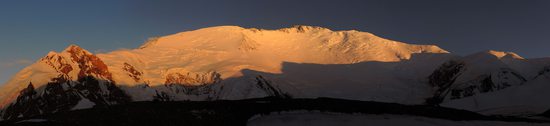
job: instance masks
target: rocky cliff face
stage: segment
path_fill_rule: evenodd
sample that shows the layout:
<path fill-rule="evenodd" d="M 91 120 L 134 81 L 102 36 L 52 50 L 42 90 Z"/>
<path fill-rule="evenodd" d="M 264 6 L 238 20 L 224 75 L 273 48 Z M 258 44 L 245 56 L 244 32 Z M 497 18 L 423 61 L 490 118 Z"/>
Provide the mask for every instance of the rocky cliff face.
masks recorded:
<path fill-rule="evenodd" d="M 220 74 L 216 72 L 197 73 L 191 72 L 180 71 L 173 73 L 168 73 L 170 74 L 166 75 L 166 79 L 165 84 L 172 84 L 188 86 L 199 86 L 211 84 L 218 83 L 221 81 Z"/>
<path fill-rule="evenodd" d="M 100 59 L 96 56 L 85 50 L 77 46 L 72 46 L 68 47 L 65 51 L 69 53 L 71 58 L 73 62 L 77 64 L 80 69 L 78 73 L 78 78 L 84 78 L 88 76 L 92 76 L 103 79 L 112 81 L 112 75 L 108 69 L 107 65 Z"/>

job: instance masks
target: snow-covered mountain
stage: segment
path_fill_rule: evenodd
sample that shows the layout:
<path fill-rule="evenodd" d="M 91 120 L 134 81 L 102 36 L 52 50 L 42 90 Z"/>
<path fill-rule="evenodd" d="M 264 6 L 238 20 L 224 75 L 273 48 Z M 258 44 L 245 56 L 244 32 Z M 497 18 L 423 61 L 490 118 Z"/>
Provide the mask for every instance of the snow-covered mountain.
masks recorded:
<path fill-rule="evenodd" d="M 539 59 L 528 60 L 521 57 L 514 53 L 510 52 L 486 51 L 450 60 L 442 65 L 433 73 L 429 77 L 430 84 L 435 87 L 434 97 L 427 101 L 434 103 L 442 103 L 443 106 L 470 110 L 486 114 L 496 114 L 517 115 L 541 113 L 550 108 L 550 102 L 546 101 L 548 94 L 545 90 L 549 88 L 547 86 L 550 82 L 545 75 L 550 62 Z"/>
<path fill-rule="evenodd" d="M 385 39 L 366 32 L 354 31 L 333 31 L 325 28 L 309 26 L 299 26 L 274 30 L 257 29 L 234 26 L 220 26 L 189 31 L 151 39 L 139 48 L 128 50 L 119 50 L 102 54 L 93 54 L 75 45 L 70 46 L 62 52 L 52 52 L 18 73 L 0 89 L 0 96 L 3 118 L 8 119 L 46 113 L 91 107 L 95 105 L 108 105 L 134 101 L 211 100 L 256 98 L 269 96 L 303 98 L 326 97 L 411 104 L 439 104 L 452 107 L 480 111 L 497 107 L 501 108 L 515 106 L 516 100 L 533 100 L 538 107 L 549 106 L 546 102 L 540 103 L 530 96 L 541 94 L 538 98 L 544 98 L 544 89 L 550 89 L 544 84 L 550 82 L 550 60 L 542 59 L 527 60 L 514 53 L 493 51 L 482 52 L 463 57 L 452 54 L 434 45 L 414 45 Z M 489 100 L 479 102 L 475 99 L 481 98 Z M 509 98 L 510 94 L 519 99 Z M 499 103 L 498 107 L 491 103 Z M 532 102 L 522 102 L 528 105 Z M 516 92 L 511 94 L 502 92 Z M 526 99 L 520 97 L 530 97 Z"/>

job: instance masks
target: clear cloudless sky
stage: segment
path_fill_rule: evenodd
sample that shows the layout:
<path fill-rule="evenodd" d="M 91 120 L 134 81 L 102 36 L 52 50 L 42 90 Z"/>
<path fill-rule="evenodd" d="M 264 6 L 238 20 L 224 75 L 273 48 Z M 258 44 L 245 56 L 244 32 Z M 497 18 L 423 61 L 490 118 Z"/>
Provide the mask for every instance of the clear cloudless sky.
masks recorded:
<path fill-rule="evenodd" d="M 71 44 L 76 44 L 95 53 L 106 52 L 122 48 L 137 48 L 149 37 L 161 36 L 204 27 L 223 25 L 234 25 L 270 29 L 277 29 L 298 24 L 320 26 L 336 30 L 348 30 L 352 29 L 370 32 L 389 39 L 416 44 L 435 44 L 451 52 L 461 55 L 465 55 L 489 49 L 515 52 L 527 58 L 545 57 L 550 56 L 550 0 L 386 0 L 224 0 L 215 1 L 207 0 L 88 0 L 1 0 L 0 4 L 0 83 L 5 82 L 19 70 L 32 63 L 52 50 L 59 51 Z"/>

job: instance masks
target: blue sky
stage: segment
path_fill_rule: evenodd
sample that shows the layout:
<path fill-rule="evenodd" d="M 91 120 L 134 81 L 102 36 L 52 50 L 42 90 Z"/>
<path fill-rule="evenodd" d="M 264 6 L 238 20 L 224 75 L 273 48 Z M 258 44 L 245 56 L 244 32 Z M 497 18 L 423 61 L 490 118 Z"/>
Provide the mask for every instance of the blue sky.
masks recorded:
<path fill-rule="evenodd" d="M 94 0 L 86 1 L 64 0 L 5 0 L 0 2 L 0 83 L 7 81 L 13 74 L 53 50 L 58 51 L 71 44 L 76 44 L 93 52 L 105 52 L 123 48 L 137 48 L 149 37 L 161 36 L 204 27 L 223 25 L 235 25 L 271 29 L 287 27 L 297 24 L 312 25 L 325 27 L 335 30 L 346 30 L 353 29 L 370 32 L 380 36 L 409 43 L 422 44 L 435 44 L 454 53 L 465 55 L 488 49 L 512 51 L 529 58 L 550 56 L 549 46 L 550 28 L 550 1 L 544 0 L 473 0 L 453 1 L 431 0 L 329 0 L 245 0 L 237 1 L 221 0 L 217 1 L 209 0 L 194 1 L 176 0 Z"/>

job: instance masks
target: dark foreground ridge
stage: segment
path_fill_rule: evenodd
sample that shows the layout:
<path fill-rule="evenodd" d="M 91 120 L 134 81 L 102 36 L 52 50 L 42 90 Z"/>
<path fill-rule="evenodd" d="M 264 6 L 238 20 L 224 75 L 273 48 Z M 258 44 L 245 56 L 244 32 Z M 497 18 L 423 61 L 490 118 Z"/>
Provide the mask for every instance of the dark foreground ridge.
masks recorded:
<path fill-rule="evenodd" d="M 249 119 L 256 115 L 267 115 L 274 112 L 306 110 L 310 111 L 331 112 L 350 114 L 386 114 L 409 115 L 460 121 L 475 120 L 501 121 L 516 122 L 529 122 L 542 123 L 546 121 L 521 118 L 507 117 L 485 116 L 474 112 L 426 105 L 404 105 L 392 103 L 386 103 L 366 101 L 358 101 L 326 98 L 306 99 L 260 98 L 258 99 L 237 100 L 231 101 L 226 100 L 214 101 L 191 101 L 169 102 L 135 102 L 105 107 L 97 107 L 89 109 L 80 110 L 56 113 L 47 115 L 42 115 L 29 118 L 24 118 L 0 122 L 0 125 L 65 125 L 69 126 L 80 125 L 178 125 L 230 125 L 237 126 L 246 125 Z"/>

